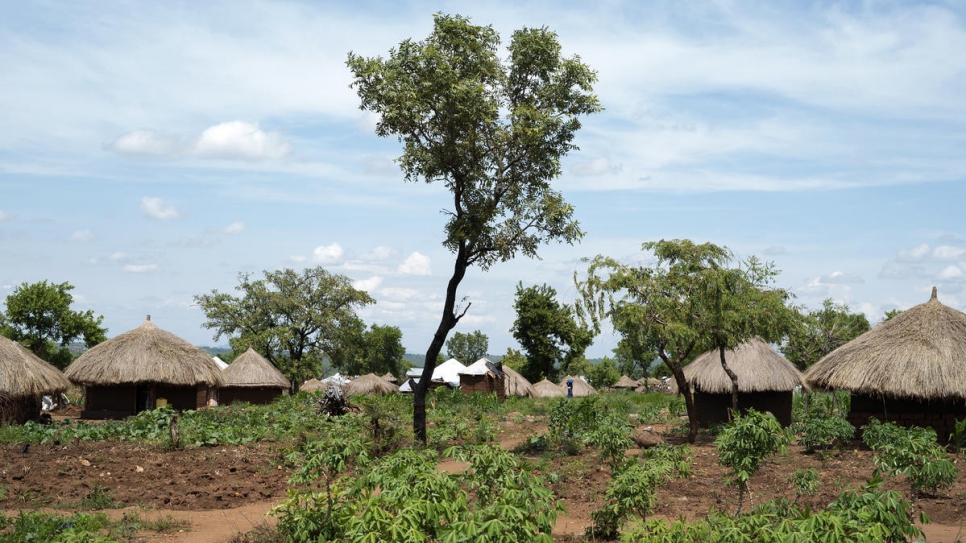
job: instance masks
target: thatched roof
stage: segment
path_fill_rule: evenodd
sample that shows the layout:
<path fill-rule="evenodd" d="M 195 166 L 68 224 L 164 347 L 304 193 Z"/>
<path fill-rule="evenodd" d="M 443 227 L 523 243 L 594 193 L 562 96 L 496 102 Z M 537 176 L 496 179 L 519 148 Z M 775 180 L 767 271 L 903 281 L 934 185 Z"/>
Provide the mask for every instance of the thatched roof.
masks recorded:
<path fill-rule="evenodd" d="M 544 379 L 532 386 L 536 392 L 536 397 L 540 398 L 555 397 L 561 397 L 566 396 L 566 391 L 554 383 L 546 379 Z"/>
<path fill-rule="evenodd" d="M 573 380 L 572 393 L 574 397 L 580 397 L 594 395 L 599 393 L 588 383 L 582 378 L 578 376 L 570 376 L 568 375 L 562 379 L 559 385 L 564 391 L 565 396 L 567 391 L 567 380 Z"/>
<path fill-rule="evenodd" d="M 739 392 L 792 391 L 798 385 L 804 385 L 805 379 L 795 366 L 761 339 L 753 338 L 743 343 L 734 349 L 725 351 L 725 358 L 729 367 L 738 377 Z M 700 355 L 684 368 L 684 375 L 693 390 L 711 394 L 730 394 L 732 390 L 732 382 L 722 367 L 719 350 L 715 349 Z M 672 391 L 677 391 L 676 384 L 672 382 Z"/>
<path fill-rule="evenodd" d="M 386 381 L 381 377 L 373 373 L 369 373 L 353 380 L 345 387 L 345 393 L 349 396 L 368 394 L 384 395 L 393 392 L 398 392 L 398 387 Z"/>
<path fill-rule="evenodd" d="M 222 370 L 225 381 L 225 387 L 240 387 L 289 388 L 290 384 L 289 380 L 265 358 L 250 347 L 247 351 L 238 357 L 226 368 Z"/>
<path fill-rule="evenodd" d="M 869 396 L 920 399 L 966 399 L 966 314 L 939 303 L 935 287 L 930 300 L 902 312 L 828 354 L 806 371 L 805 378 L 814 388 L 845 390 Z"/>
<path fill-rule="evenodd" d="M 325 383 L 315 378 L 308 380 L 300 386 L 300 391 L 310 392 L 314 392 L 324 390 L 333 385 L 331 382 Z"/>
<path fill-rule="evenodd" d="M 398 379 L 389 372 L 386 373 L 386 374 L 382 376 L 382 380 L 383 379 L 388 382 L 394 384 L 398 383 Z"/>
<path fill-rule="evenodd" d="M 626 375 L 622 375 L 618 381 L 612 385 L 615 388 L 622 388 L 629 389 L 634 388 L 638 386 L 638 382 L 630 378 Z"/>
<path fill-rule="evenodd" d="M 5 395 L 11 398 L 37 397 L 47 394 L 62 392 L 70 387 L 70 383 L 64 375 L 55 367 L 35 355 L 16 341 L 0 336 L 0 395 Z"/>
<path fill-rule="evenodd" d="M 85 385 L 112 385 L 150 382 L 181 386 L 195 386 L 201 384 L 220 387 L 224 382 L 221 371 L 206 352 L 172 333 L 162 330 L 152 323 L 149 317 L 139 328 L 126 332 L 95 346 L 78 357 L 65 371 L 65 376 L 75 383 Z"/>
<path fill-rule="evenodd" d="M 537 391 L 526 377 L 522 376 L 515 370 L 509 366 L 503 366 L 503 391 L 508 396 L 519 396 L 522 398 L 537 398 Z"/>

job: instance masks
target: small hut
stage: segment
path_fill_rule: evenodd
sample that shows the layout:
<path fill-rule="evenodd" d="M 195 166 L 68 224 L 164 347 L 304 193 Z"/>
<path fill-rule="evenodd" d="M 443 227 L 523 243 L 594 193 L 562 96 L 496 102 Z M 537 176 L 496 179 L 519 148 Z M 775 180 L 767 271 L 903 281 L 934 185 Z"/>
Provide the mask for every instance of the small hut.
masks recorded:
<path fill-rule="evenodd" d="M 311 393 L 323 391 L 333 384 L 329 383 L 324 383 L 316 378 L 312 378 L 303 383 L 298 390 Z"/>
<path fill-rule="evenodd" d="M 70 388 L 70 382 L 58 369 L 35 355 L 16 341 L 0 336 L 0 424 L 8 422 L 18 424 L 40 417 L 41 411 L 41 397 L 47 394 L 59 394 Z"/>
<path fill-rule="evenodd" d="M 289 380 L 265 358 L 250 347 L 247 351 L 235 359 L 232 363 L 222 370 L 226 385 L 218 391 L 219 401 L 222 405 L 227 405 L 233 402 L 242 401 L 254 404 L 269 404 L 277 397 L 287 393 L 290 386 Z"/>
<path fill-rule="evenodd" d="M 65 371 L 66 378 L 85 388 L 85 410 L 80 414 L 83 419 L 123 418 L 144 411 L 167 405 L 180 410 L 205 407 L 215 396 L 216 388 L 224 384 L 222 372 L 206 352 L 172 333 L 160 329 L 148 318 L 139 328 L 121 334 L 90 349 L 78 357 Z"/>
<path fill-rule="evenodd" d="M 612 385 L 613 388 L 629 390 L 636 388 L 638 385 L 637 381 L 631 379 L 626 375 L 622 375 L 618 381 Z"/>
<path fill-rule="evenodd" d="M 857 429 L 866 424 L 871 417 L 907 426 L 933 427 L 943 442 L 955 428 L 955 420 L 966 418 L 966 314 L 944 305 L 938 300 L 937 291 L 934 287 L 928 301 L 900 313 L 828 354 L 807 370 L 805 377 L 809 384 L 816 389 L 851 391 L 851 403 L 848 419 Z"/>
<path fill-rule="evenodd" d="M 541 398 L 558 397 L 562 397 L 566 396 L 566 390 L 554 383 L 546 379 L 544 379 L 533 385 L 536 395 L 535 397 Z"/>
<path fill-rule="evenodd" d="M 572 391 L 573 397 L 581 397 L 594 395 L 598 394 L 597 390 L 581 377 L 568 375 L 562 379 L 559 385 L 563 390 L 566 397 L 567 393 L 567 382 L 573 380 L 573 386 Z"/>
<path fill-rule="evenodd" d="M 535 388 L 526 378 L 508 366 L 503 366 L 504 380 L 504 388 L 505 396 L 512 396 L 533 398 L 537 397 Z"/>
<path fill-rule="evenodd" d="M 460 381 L 460 390 L 467 395 L 475 392 L 494 393 L 501 402 L 505 400 L 505 374 L 502 364 L 492 362 L 485 358 L 481 358 L 458 373 Z"/>
<path fill-rule="evenodd" d="M 759 411 L 772 413 L 784 427 L 790 425 L 792 420 L 792 405 L 794 389 L 805 382 L 801 373 L 786 359 L 760 338 L 753 338 L 741 344 L 735 349 L 725 351 L 725 358 L 729 367 L 738 377 L 739 392 L 738 400 L 739 410 L 752 408 Z M 693 392 L 694 405 L 699 424 L 705 426 L 711 423 L 723 423 L 729 420 L 729 411 L 732 406 L 732 383 L 721 364 L 719 351 L 715 349 L 701 354 L 684 368 L 684 375 Z"/>
<path fill-rule="evenodd" d="M 397 384 L 398 380 L 391 372 L 387 372 L 386 374 L 382 376 L 382 379 L 388 382 L 393 384 Z"/>
<path fill-rule="evenodd" d="M 363 395 L 385 395 L 394 392 L 398 392 L 398 387 L 386 381 L 381 377 L 373 373 L 369 373 L 350 381 L 345 387 L 345 392 L 347 396 Z"/>

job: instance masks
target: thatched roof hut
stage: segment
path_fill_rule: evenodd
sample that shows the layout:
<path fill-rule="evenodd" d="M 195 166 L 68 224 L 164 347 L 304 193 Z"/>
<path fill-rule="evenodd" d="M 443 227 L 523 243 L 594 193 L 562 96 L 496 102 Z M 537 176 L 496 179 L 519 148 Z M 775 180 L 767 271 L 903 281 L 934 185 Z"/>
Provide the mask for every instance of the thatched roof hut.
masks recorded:
<path fill-rule="evenodd" d="M 264 404 L 269 403 L 277 397 L 284 394 L 290 386 L 289 380 L 264 357 L 250 347 L 247 351 L 238 357 L 226 368 L 222 370 L 225 381 L 224 387 L 219 390 L 219 402 L 226 405 L 238 401 L 243 401 L 254 404 Z"/>
<path fill-rule="evenodd" d="M 311 393 L 313 392 L 322 391 L 333 385 L 333 383 L 329 382 L 324 383 L 316 378 L 312 378 L 303 383 L 298 390 Z"/>
<path fill-rule="evenodd" d="M 902 312 L 828 354 L 807 370 L 805 376 L 811 386 L 818 389 L 845 390 L 852 392 L 850 420 L 856 426 L 864 425 L 872 415 L 881 420 L 894 420 L 902 424 L 934 427 L 940 439 L 945 439 L 954 428 L 954 420 L 966 415 L 966 314 L 944 305 L 938 300 L 937 289 L 933 288 L 931 299 Z"/>
<path fill-rule="evenodd" d="M 792 394 L 797 386 L 804 385 L 805 379 L 795 366 L 760 338 L 752 338 L 734 349 L 725 351 L 725 358 L 729 367 L 738 377 L 739 398 L 738 403 L 740 409 L 753 408 L 757 410 L 771 412 L 784 426 L 791 425 L 792 405 Z M 684 368 L 684 375 L 692 390 L 699 423 L 705 425 L 715 422 L 727 422 L 732 404 L 732 383 L 721 364 L 719 351 L 715 349 L 700 355 Z"/>
<path fill-rule="evenodd" d="M 612 385 L 613 388 L 626 389 L 633 389 L 638 386 L 638 382 L 630 378 L 626 375 L 622 375 L 618 381 Z"/>
<path fill-rule="evenodd" d="M 177 409 L 192 409 L 203 407 L 213 400 L 215 388 L 224 385 L 222 372 L 206 352 L 181 338 L 154 325 L 149 318 L 138 328 L 121 334 L 90 349 L 78 357 L 64 373 L 72 382 L 85 386 L 86 408 L 82 414 L 82 418 L 119 418 L 168 404 Z"/>
<path fill-rule="evenodd" d="M 557 397 L 561 397 L 566 396 L 566 390 L 554 383 L 546 379 L 544 379 L 533 385 L 533 387 L 536 393 L 536 397 L 540 398 Z"/>
<path fill-rule="evenodd" d="M 397 384 L 398 380 L 391 372 L 387 372 L 386 374 L 382 376 L 382 379 L 388 382 L 393 384 Z"/>
<path fill-rule="evenodd" d="M 581 377 L 568 375 L 562 379 L 559 385 L 564 391 L 565 395 L 567 391 L 567 383 L 572 380 L 572 391 L 573 397 L 580 397 L 594 395 L 599 393 L 586 381 Z"/>
<path fill-rule="evenodd" d="M 398 392 L 398 387 L 386 381 L 381 377 L 373 373 L 369 373 L 353 380 L 346 385 L 345 392 L 347 396 L 361 395 L 366 394 L 385 395 L 394 392 Z"/>
<path fill-rule="evenodd" d="M 35 355 L 16 341 L 0 336 L 0 423 L 11 422 L 21 424 L 40 415 L 41 407 L 40 399 L 43 395 L 60 393 L 68 389 L 71 384 L 58 369 Z"/>
<path fill-rule="evenodd" d="M 507 396 L 513 396 L 533 398 L 538 396 L 534 387 L 525 377 L 508 366 L 503 365 L 505 394 Z"/>
<path fill-rule="evenodd" d="M 642 378 L 636 381 L 635 391 L 640 393 L 661 392 L 669 393 L 669 388 L 665 382 L 660 379 L 650 377 Z M 675 394 L 676 392 L 676 386 L 675 388 Z"/>

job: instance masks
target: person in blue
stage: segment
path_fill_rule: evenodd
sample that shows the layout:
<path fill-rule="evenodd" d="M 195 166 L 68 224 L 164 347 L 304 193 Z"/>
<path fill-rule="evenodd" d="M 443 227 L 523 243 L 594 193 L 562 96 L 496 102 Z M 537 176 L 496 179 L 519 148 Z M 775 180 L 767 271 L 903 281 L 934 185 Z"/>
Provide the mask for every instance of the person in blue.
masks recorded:
<path fill-rule="evenodd" d="M 573 379 L 568 379 L 566 383 L 567 385 L 567 397 L 573 397 Z"/>

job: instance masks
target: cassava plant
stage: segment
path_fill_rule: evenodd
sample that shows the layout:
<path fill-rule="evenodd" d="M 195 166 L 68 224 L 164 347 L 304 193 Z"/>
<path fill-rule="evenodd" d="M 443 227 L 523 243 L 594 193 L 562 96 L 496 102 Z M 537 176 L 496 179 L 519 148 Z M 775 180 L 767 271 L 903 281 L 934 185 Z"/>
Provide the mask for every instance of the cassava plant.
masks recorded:
<path fill-rule="evenodd" d="M 739 491 L 738 504 L 736 514 L 741 511 L 749 480 L 757 471 L 761 463 L 766 457 L 776 453 L 786 451 L 791 438 L 788 430 L 782 427 L 775 417 L 769 413 L 762 413 L 750 408 L 745 414 L 735 414 L 733 421 L 724 428 L 715 441 L 719 456 L 719 464 L 732 469 L 728 477 L 728 483 L 737 487 Z"/>

